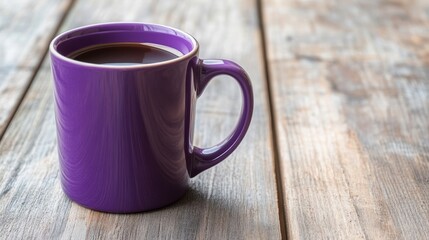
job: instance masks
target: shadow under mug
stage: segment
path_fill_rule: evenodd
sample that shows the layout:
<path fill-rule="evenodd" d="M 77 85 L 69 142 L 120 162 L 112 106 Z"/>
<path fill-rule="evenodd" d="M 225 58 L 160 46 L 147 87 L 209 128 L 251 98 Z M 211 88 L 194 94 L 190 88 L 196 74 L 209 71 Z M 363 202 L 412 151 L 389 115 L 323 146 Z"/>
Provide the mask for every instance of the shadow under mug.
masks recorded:
<path fill-rule="evenodd" d="M 179 30 L 161 25 L 142 23 L 106 23 L 82 27 L 65 32 L 56 37 L 50 44 L 50 54 L 54 85 L 55 109 L 60 167 L 62 188 L 69 198 L 81 205 L 95 210 L 118 213 L 139 212 L 162 207 L 171 203 L 183 196 L 188 186 L 189 179 L 220 162 L 235 150 L 245 135 L 251 120 L 253 108 L 253 96 L 251 83 L 245 71 L 239 65 L 227 60 L 202 60 L 198 58 L 198 43 L 192 36 Z M 214 77 L 222 74 L 230 76 L 238 82 L 244 100 L 238 124 L 229 136 L 219 144 L 209 148 L 199 148 L 192 145 L 196 99 L 201 95 L 208 82 Z M 66 57 L 73 52 L 93 45 L 132 42 L 157 44 L 172 48 L 182 53 L 180 57 L 162 62 L 124 66 L 99 65 L 77 61 Z"/>

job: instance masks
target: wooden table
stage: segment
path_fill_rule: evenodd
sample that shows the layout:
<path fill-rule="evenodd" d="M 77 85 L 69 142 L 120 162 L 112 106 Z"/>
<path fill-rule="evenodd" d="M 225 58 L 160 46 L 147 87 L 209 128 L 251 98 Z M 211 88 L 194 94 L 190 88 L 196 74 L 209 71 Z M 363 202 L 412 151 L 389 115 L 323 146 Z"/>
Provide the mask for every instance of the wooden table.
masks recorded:
<path fill-rule="evenodd" d="M 157 239 L 429 239 L 429 0 L 307 0 L 218 0 L 214 1 L 122 0 L 13 0 L 0 3 L 0 239 Z M 201 58 L 229 58 L 241 64 L 252 78 L 255 95 L 255 113 L 249 132 L 238 150 L 226 161 L 193 179 L 188 194 L 179 202 L 161 210 L 138 214 L 118 215 L 96 212 L 80 207 L 66 198 L 60 188 L 53 107 L 52 80 L 46 55 L 49 41 L 58 33 L 79 26 L 106 21 L 133 21 L 154 22 L 173 26 L 191 33 L 201 42 Z M 238 98 L 238 87 L 225 78 L 220 77 L 210 85 L 199 102 L 195 135 L 197 146 L 208 146 L 225 137 L 235 124 L 240 107 L 233 104 Z"/>

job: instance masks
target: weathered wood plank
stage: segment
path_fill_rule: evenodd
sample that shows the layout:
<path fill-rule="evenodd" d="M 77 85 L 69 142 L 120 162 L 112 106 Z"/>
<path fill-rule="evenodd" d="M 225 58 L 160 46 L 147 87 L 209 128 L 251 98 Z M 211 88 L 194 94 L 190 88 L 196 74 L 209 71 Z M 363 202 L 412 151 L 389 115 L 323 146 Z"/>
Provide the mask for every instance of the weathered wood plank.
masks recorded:
<path fill-rule="evenodd" d="M 429 2 L 421 0 L 412 1 L 398 0 L 353 1 L 325 0 L 321 1 L 279 0 L 264 0 L 263 16 L 275 119 L 279 145 L 286 212 L 287 232 L 291 238 L 314 239 L 429 239 L 429 48 L 427 43 L 429 39 Z"/>
<path fill-rule="evenodd" d="M 193 179 L 190 192 L 179 202 L 165 209 L 140 214 L 118 215 L 95 212 L 81 207 L 67 200 L 59 187 L 51 79 L 47 61 L 43 65 L 3 139 L 0 148 L 0 175 L 3 179 L 0 188 L 0 235 L 9 238 L 57 238 L 136 239 L 280 239 L 280 232 L 273 155 L 268 118 L 267 91 L 263 74 L 256 6 L 254 2 L 226 0 L 205 2 L 185 1 L 101 1 L 77 1 L 65 22 L 63 30 L 90 23 L 121 20 L 154 22 L 175 26 L 195 35 L 201 45 L 201 57 L 229 58 L 238 62 L 247 70 L 253 81 L 255 94 L 255 111 L 253 121 L 247 136 L 239 149 L 225 162 Z M 229 133 L 236 121 L 239 107 L 234 104 L 239 98 L 239 90 L 223 77 L 209 85 L 198 106 L 196 133 L 197 143 L 205 146 L 223 138 Z"/>
<path fill-rule="evenodd" d="M 28 0 L 19 0 L 11 2 L 7 1 L 0 1 L 0 102 L 0 137 L 6 126 L 10 120 L 25 92 L 38 65 L 39 65 L 51 39 L 62 17 L 70 5 L 72 0 L 42 0 L 38 1 Z"/>

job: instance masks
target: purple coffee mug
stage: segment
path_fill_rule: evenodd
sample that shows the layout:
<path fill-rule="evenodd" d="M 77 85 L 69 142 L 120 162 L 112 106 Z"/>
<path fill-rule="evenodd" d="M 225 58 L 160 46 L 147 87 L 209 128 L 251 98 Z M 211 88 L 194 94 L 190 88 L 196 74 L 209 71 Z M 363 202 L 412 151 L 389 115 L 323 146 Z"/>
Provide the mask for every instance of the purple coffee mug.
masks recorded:
<path fill-rule="evenodd" d="M 62 188 L 69 198 L 81 205 L 95 210 L 118 213 L 139 212 L 163 207 L 179 199 L 185 193 L 190 178 L 220 162 L 233 152 L 242 140 L 250 124 L 253 108 L 253 96 L 251 83 L 245 71 L 239 65 L 227 60 L 202 60 L 198 58 L 198 43 L 192 36 L 177 29 L 160 25 L 141 23 L 106 23 L 77 28 L 61 34 L 54 39 L 50 45 L 50 54 L 54 79 L 54 91 L 58 146 Z M 210 80 L 217 75 L 229 75 L 239 83 L 244 101 L 238 124 L 231 134 L 218 145 L 208 148 L 199 148 L 192 145 L 196 99 L 200 96 Z M 161 62 L 126 66 L 101 65 L 77 61 L 67 57 L 73 52 L 93 45 L 114 43 L 131 42 L 155 44 L 174 49 L 183 54 L 177 58 Z"/>

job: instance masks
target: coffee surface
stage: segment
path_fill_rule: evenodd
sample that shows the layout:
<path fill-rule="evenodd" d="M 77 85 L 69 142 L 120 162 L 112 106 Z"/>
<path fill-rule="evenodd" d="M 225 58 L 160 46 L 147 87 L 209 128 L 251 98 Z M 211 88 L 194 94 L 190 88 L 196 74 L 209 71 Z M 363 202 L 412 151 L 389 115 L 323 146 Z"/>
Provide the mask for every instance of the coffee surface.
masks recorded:
<path fill-rule="evenodd" d="M 178 56 L 171 52 L 157 47 L 139 43 L 115 43 L 113 44 L 105 44 L 92 46 L 72 53 L 68 57 L 79 61 L 96 64 L 109 65 L 123 66 L 141 64 L 147 64 L 161 62 L 177 58 Z"/>

